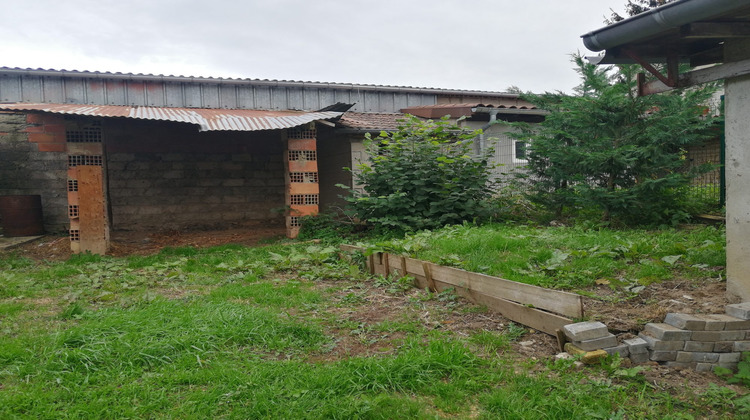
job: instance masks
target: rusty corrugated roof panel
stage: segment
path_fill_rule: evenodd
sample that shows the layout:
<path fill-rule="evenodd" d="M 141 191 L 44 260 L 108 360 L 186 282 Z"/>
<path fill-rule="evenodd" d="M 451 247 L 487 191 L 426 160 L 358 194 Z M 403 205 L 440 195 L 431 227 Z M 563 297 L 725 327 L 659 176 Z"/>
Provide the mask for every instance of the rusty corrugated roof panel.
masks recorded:
<path fill-rule="evenodd" d="M 253 131 L 283 129 L 297 127 L 318 120 L 328 120 L 340 117 L 344 112 L 325 111 L 320 112 L 286 111 L 272 111 L 236 109 L 171 108 L 167 107 L 137 106 L 93 105 L 59 104 L 0 104 L 0 110 L 49 112 L 50 113 L 103 117 L 112 117 L 179 122 L 199 125 L 201 131 Z"/>
<path fill-rule="evenodd" d="M 405 115 L 401 113 L 373 113 L 347 112 L 335 123 L 339 127 L 363 130 L 396 130 L 400 124 L 400 120 L 404 119 Z"/>

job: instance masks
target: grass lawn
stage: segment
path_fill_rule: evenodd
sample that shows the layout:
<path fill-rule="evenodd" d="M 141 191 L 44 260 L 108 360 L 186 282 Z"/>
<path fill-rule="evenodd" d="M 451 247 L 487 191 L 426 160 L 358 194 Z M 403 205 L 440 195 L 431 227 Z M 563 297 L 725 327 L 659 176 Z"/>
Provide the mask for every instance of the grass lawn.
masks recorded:
<path fill-rule="evenodd" d="M 724 229 L 703 226 L 690 229 L 632 230 L 588 229 L 564 227 L 537 228 L 512 224 L 480 226 L 454 226 L 431 232 L 422 232 L 409 236 L 405 239 L 382 242 L 370 247 L 408 254 L 414 257 L 543 287 L 573 290 L 590 286 L 598 280 L 615 285 L 644 285 L 673 278 L 700 279 L 726 265 Z"/>
<path fill-rule="evenodd" d="M 166 249 L 157 255 L 120 258 L 80 255 L 63 262 L 38 262 L 13 254 L 0 257 L 0 418 L 333 418 L 348 419 L 451 418 L 508 419 L 637 418 L 748 418 L 750 403 L 742 388 L 731 387 L 715 376 L 716 385 L 694 387 L 694 376 L 677 374 L 671 382 L 657 382 L 646 375 L 651 368 L 627 368 L 611 360 L 600 366 L 577 369 L 571 361 L 519 355 L 519 341 L 537 336 L 514 324 L 501 323 L 486 310 L 457 300 L 454 296 L 410 289 L 392 279 L 370 278 L 355 265 L 339 260 L 334 247 L 278 244 L 255 249 L 229 245 L 205 249 L 184 248 Z M 653 249 L 622 233 L 612 232 L 598 249 L 594 233 L 579 242 L 588 253 L 612 252 L 611 243 L 631 244 L 614 263 L 628 265 L 635 257 L 661 261 L 663 256 L 677 256 L 688 273 L 701 252 L 713 256 L 709 242 L 718 240 L 706 232 L 684 240 L 685 248 Z M 516 228 L 504 232 L 505 242 L 494 238 L 491 246 L 510 255 L 521 240 L 546 241 L 544 230 Z M 535 251 L 534 265 L 545 264 L 559 252 L 572 254 L 561 260 L 571 265 L 573 246 L 561 241 Z M 451 326 L 469 317 L 490 319 L 484 328 L 458 329 Z M 464 263 L 492 266 L 492 261 L 466 259 Z M 460 254 L 459 248 L 446 252 L 428 251 L 439 255 Z"/>

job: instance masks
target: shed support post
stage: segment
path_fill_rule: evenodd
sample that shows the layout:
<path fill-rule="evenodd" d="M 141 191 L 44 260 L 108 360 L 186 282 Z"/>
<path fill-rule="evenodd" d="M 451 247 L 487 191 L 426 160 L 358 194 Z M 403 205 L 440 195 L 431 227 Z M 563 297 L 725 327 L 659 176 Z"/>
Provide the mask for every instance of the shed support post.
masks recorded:
<path fill-rule="evenodd" d="M 726 79 L 725 88 L 726 189 L 727 281 L 727 293 L 732 296 L 738 296 L 744 301 L 750 301 L 750 96 L 750 74 Z M 733 62 L 750 59 L 750 40 L 746 39 L 727 40 L 725 47 L 725 58 L 727 62 Z"/>
<path fill-rule="evenodd" d="M 286 227 L 287 237 L 292 238 L 297 237 L 300 227 L 300 218 L 304 216 L 315 215 L 319 212 L 319 180 L 317 154 L 317 135 L 315 123 L 311 123 L 304 126 L 287 130 L 286 146 L 284 160 L 286 184 L 285 203 L 287 208 L 286 221 Z"/>
<path fill-rule="evenodd" d="M 78 143 L 68 142 L 66 146 L 68 157 L 68 204 L 70 223 L 70 233 L 71 249 L 73 253 L 89 252 L 102 255 L 108 253 L 110 242 L 108 208 L 104 164 L 105 159 L 102 142 Z"/>

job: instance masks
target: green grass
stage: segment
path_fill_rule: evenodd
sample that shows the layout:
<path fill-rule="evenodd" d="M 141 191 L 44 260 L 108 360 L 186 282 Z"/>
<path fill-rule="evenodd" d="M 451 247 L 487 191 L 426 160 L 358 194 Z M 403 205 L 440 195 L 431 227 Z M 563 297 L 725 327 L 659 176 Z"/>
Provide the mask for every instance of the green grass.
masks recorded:
<path fill-rule="evenodd" d="M 520 360 L 511 347 L 527 330 L 511 324 L 502 331 L 476 331 L 469 334 L 455 333 L 421 322 L 422 314 L 435 321 L 447 313 L 481 313 L 484 309 L 456 301 L 454 296 L 408 291 L 372 280 L 324 246 L 273 245 L 262 249 L 227 246 L 208 249 L 174 248 L 153 256 L 121 258 L 82 255 L 63 262 L 35 262 L 10 254 L 0 260 L 0 418 L 174 418 L 363 419 L 504 418 L 513 419 L 746 417 L 750 412 L 734 390 L 720 385 L 706 391 L 687 387 L 657 388 L 641 378 L 615 376 L 607 366 L 575 370 L 568 361 Z M 493 238 L 488 230 L 472 244 L 508 251 L 523 249 L 521 236 L 554 241 L 559 232 L 506 227 L 501 238 Z M 674 240 L 660 239 L 663 255 L 684 255 L 674 265 L 691 263 L 710 249 L 692 249 L 686 239 L 682 250 Z M 383 295 L 401 299 L 387 314 L 367 312 L 372 302 L 391 302 Z M 537 263 L 548 261 L 565 241 L 560 240 L 555 246 L 533 251 Z M 346 341 L 371 349 L 350 357 L 336 349 Z M 660 260 L 661 254 L 632 246 L 638 257 Z M 576 241 L 594 248 L 594 234 Z"/>
<path fill-rule="evenodd" d="M 699 279 L 716 274 L 714 268 L 725 266 L 724 231 L 713 227 L 698 227 L 693 229 L 631 230 L 593 229 L 564 227 L 558 228 L 540 228 L 503 224 L 478 227 L 470 226 L 454 226 L 431 232 L 423 232 L 398 240 L 381 243 L 374 247 L 409 254 L 415 257 L 525 283 L 560 289 L 575 289 L 589 287 L 598 279 L 627 284 L 632 283 L 647 284 L 672 278 Z"/>

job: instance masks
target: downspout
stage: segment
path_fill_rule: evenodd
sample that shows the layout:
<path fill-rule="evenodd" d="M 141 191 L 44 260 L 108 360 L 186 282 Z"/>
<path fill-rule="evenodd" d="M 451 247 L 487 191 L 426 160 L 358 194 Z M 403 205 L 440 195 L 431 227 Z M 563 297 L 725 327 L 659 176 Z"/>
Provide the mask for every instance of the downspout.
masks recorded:
<path fill-rule="evenodd" d="M 481 155 L 486 148 L 486 138 L 484 132 L 486 130 L 495 123 L 497 119 L 497 115 L 498 111 L 496 110 L 491 110 L 489 113 L 490 117 L 489 122 L 481 127 L 482 133 L 479 137 L 479 147 L 478 154 Z M 474 110 L 471 111 L 474 112 Z"/>

